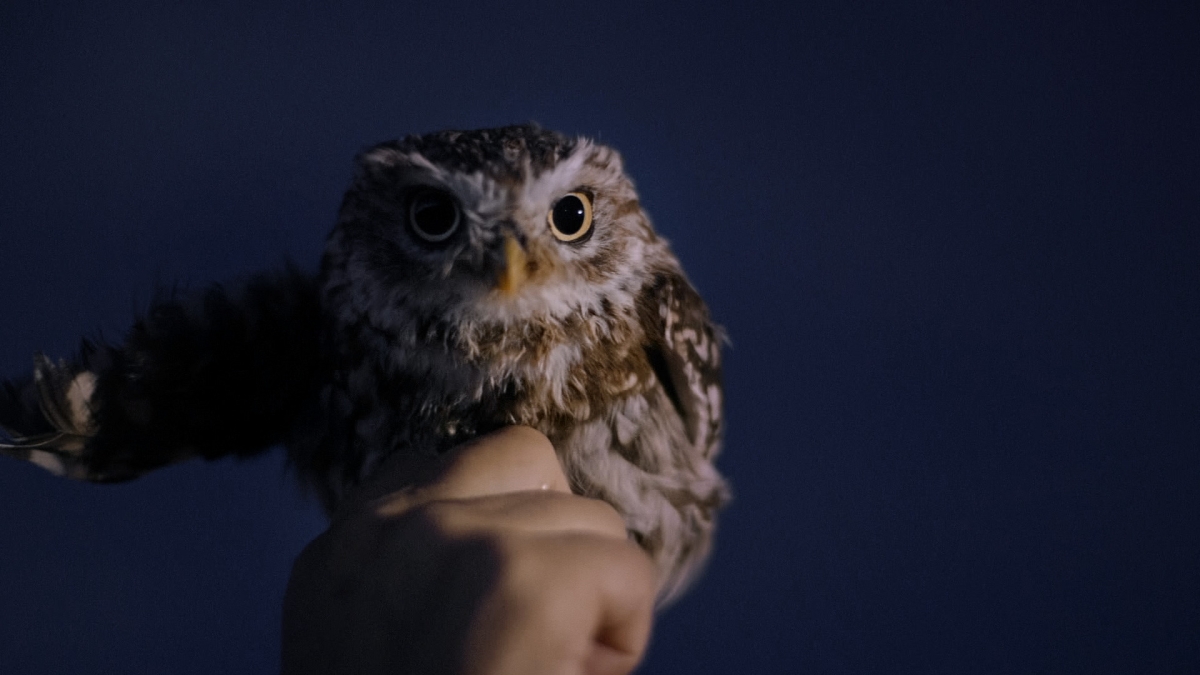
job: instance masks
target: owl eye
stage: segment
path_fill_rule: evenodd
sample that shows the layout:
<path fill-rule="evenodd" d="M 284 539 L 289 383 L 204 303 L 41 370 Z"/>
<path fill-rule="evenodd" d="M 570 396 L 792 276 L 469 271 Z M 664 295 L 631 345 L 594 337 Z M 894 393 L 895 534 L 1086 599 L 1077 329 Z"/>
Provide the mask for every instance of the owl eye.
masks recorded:
<path fill-rule="evenodd" d="M 433 243 L 442 242 L 451 236 L 457 229 L 461 219 L 461 213 L 457 201 L 449 194 L 439 190 L 427 189 L 419 192 L 411 199 L 409 207 L 409 224 L 414 233 L 423 240 Z"/>
<path fill-rule="evenodd" d="M 553 235 L 560 241 L 567 242 L 579 241 L 590 232 L 592 225 L 592 205 L 591 198 L 583 192 L 572 192 L 559 199 L 553 206 L 548 215 L 548 222 Z"/>

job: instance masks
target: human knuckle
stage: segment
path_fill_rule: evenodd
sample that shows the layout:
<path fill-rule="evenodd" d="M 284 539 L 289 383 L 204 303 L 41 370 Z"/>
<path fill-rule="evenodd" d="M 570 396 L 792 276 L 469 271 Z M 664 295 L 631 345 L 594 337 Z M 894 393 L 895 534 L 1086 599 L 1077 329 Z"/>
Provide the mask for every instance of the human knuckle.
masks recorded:
<path fill-rule="evenodd" d="M 615 507 L 603 500 L 583 497 L 574 497 L 577 502 L 594 524 L 615 537 L 623 537 L 626 530 L 625 520 Z"/>
<path fill-rule="evenodd" d="M 508 461 L 519 462 L 523 465 L 557 469 L 558 465 L 553 445 L 545 435 L 530 427 L 519 426 L 511 428 L 505 432 L 510 435 L 512 442 L 500 444 L 500 450 Z"/>

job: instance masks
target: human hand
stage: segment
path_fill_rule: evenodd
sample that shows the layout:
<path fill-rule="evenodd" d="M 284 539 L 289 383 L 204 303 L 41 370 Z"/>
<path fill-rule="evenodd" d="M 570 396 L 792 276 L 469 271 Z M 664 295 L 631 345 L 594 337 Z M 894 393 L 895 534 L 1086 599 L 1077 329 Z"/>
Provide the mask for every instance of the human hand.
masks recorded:
<path fill-rule="evenodd" d="M 655 568 L 647 556 L 626 538 L 623 520 L 608 504 L 572 494 L 548 439 L 528 427 L 509 427 L 434 459 L 405 454 L 393 458 L 350 498 L 325 532 L 306 547 L 295 563 L 284 602 L 283 669 L 284 675 L 414 673 L 624 675 L 637 666 L 648 641 L 656 590 Z"/>

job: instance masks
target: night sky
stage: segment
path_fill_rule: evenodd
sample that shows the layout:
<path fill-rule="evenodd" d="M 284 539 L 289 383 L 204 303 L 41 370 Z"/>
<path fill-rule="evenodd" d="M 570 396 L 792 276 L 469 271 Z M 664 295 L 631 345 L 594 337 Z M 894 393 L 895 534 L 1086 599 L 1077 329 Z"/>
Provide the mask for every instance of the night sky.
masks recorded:
<path fill-rule="evenodd" d="M 535 3 L 289 3 L 285 9 L 248 10 L 243 3 L 108 3 L 102 8 L 6 1 L 0 24 L 0 375 L 26 373 L 34 351 L 69 356 L 81 335 L 119 337 L 160 286 L 199 287 L 291 261 L 313 270 L 359 149 L 406 133 L 537 121 L 550 128 L 597 137 L 621 150 L 649 211 L 733 340 L 726 356 L 728 435 L 720 463 L 736 490 L 707 573 L 688 596 L 661 616 L 643 673 L 1200 673 L 1200 65 L 1198 5 L 1004 4 L 1003 10 L 904 3 L 885 9 L 831 5 Z M 280 603 L 293 556 L 324 528 L 323 516 L 286 475 L 279 450 L 250 461 L 183 464 L 116 487 L 72 483 L 15 461 L 0 458 L 0 673 L 268 673 L 277 670 Z"/>

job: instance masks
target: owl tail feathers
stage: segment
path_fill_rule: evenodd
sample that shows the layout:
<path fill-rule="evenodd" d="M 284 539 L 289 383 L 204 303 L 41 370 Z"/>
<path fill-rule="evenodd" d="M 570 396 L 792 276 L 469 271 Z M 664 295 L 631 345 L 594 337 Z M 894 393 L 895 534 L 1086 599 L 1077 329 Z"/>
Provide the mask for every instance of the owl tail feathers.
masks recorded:
<path fill-rule="evenodd" d="M 97 432 L 90 401 L 97 385 L 95 373 L 84 368 L 75 367 L 62 360 L 57 363 L 39 353 L 34 358 L 33 377 L 0 383 L 0 428 L 8 437 L 7 442 L 0 442 L 0 453 L 33 463 L 55 474 L 81 480 L 112 480 L 90 466 L 87 457 L 88 442 Z M 85 345 L 84 354 L 94 353 L 90 345 Z"/>

